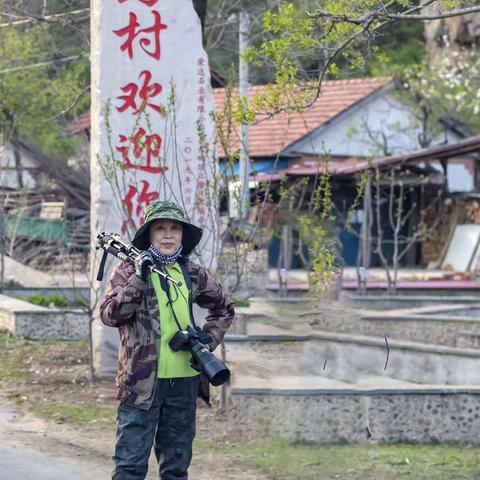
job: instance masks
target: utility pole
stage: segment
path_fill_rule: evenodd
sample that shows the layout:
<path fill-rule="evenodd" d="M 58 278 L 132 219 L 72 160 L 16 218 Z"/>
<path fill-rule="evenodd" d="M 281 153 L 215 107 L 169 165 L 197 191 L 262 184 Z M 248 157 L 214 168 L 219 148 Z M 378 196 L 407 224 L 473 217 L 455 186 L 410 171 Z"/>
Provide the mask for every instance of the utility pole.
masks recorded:
<path fill-rule="evenodd" d="M 5 212 L 0 210 L 0 292 L 4 288 L 5 284 L 5 237 L 4 226 Z"/>
<path fill-rule="evenodd" d="M 249 201 L 249 156 L 248 152 L 249 148 L 249 125 L 244 122 L 241 126 L 241 139 L 239 165 L 240 173 L 240 198 L 239 213 L 240 219 L 248 219 Z M 243 56 L 247 49 L 249 42 L 249 36 L 250 20 L 247 12 L 242 9 L 239 13 L 239 93 L 240 101 L 244 101 L 247 107 L 248 105 L 249 70 L 248 63 Z"/>

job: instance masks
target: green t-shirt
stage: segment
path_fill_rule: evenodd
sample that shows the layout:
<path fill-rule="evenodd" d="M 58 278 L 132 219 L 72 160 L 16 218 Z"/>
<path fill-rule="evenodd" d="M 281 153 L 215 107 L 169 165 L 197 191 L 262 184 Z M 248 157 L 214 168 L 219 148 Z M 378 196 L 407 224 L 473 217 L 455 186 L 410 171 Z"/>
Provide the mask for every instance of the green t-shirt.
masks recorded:
<path fill-rule="evenodd" d="M 191 352 L 188 350 L 182 350 L 178 352 L 174 352 L 168 344 L 178 330 L 168 299 L 166 292 L 161 287 L 159 275 L 152 271 L 152 281 L 156 294 L 159 306 L 160 316 L 160 345 L 158 359 L 157 378 L 173 378 L 192 377 L 200 374 L 190 366 Z M 188 302 L 189 292 L 180 266 L 176 261 L 173 265 L 166 267 L 167 273 L 176 280 L 182 282 L 181 288 L 169 282 L 170 294 L 175 312 L 180 325 L 184 330 L 190 323 L 190 315 Z"/>

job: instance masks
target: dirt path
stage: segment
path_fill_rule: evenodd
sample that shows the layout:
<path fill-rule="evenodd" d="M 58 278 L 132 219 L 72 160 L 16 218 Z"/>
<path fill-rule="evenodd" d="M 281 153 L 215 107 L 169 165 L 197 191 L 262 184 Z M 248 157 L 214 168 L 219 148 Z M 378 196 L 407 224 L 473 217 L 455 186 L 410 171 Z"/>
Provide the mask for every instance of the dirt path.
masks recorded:
<path fill-rule="evenodd" d="M 0 437 L 4 446 L 12 451 L 17 450 L 19 456 L 35 453 L 47 456 L 50 460 L 62 458 L 73 469 L 78 466 L 81 471 L 100 473 L 89 478 L 110 479 L 113 467 L 112 455 L 114 451 L 115 433 L 114 417 L 118 401 L 114 398 L 115 390 L 113 379 L 107 381 L 90 383 L 89 378 L 89 348 L 84 342 L 33 342 L 4 336 L 0 344 Z M 199 407 L 197 418 L 197 438 L 192 465 L 190 469 L 191 478 L 197 480 L 263 480 L 267 478 L 255 471 L 245 469 L 241 464 L 234 448 L 230 450 L 224 447 L 248 440 L 248 432 L 241 432 L 230 415 L 220 415 L 216 406 L 211 409 Z M 153 455 L 148 480 L 156 480 L 158 467 Z M 0 460 L 0 468 L 8 462 L 16 460 L 2 456 Z M 223 446 L 221 455 L 216 449 L 216 445 Z M 97 407 L 105 411 L 93 414 Z"/>
<path fill-rule="evenodd" d="M 108 478 L 109 469 L 105 467 L 108 461 L 108 456 L 87 444 L 90 434 L 62 425 L 50 424 L 29 414 L 23 414 L 19 412 L 7 401 L 0 399 L 0 433 L 2 440 L 2 457 L 0 461 L 0 467 L 9 473 L 12 479 L 32 478 L 45 479 L 61 479 L 55 475 L 55 470 L 68 469 L 64 474 L 73 480 L 88 480 L 83 472 L 88 472 L 96 478 Z"/>
<path fill-rule="evenodd" d="M 2 469 L 13 471 L 21 464 L 22 477 L 12 473 L 8 480 L 25 480 L 29 478 L 55 480 L 53 465 L 59 470 L 63 471 L 64 476 L 57 479 L 68 478 L 72 480 L 85 480 L 93 478 L 100 480 L 110 478 L 112 467 L 112 455 L 115 438 L 114 428 L 100 428 L 93 426 L 76 426 L 69 424 L 59 424 L 38 418 L 31 414 L 18 411 L 13 405 L 0 397 L 0 438 L 2 438 L 2 454 L 0 458 L 0 476 L 3 480 Z M 267 479 L 257 472 L 249 471 L 229 464 L 234 455 L 233 450 L 231 456 L 225 455 L 217 456 L 210 452 L 204 455 L 195 455 L 190 471 L 190 478 L 197 480 L 263 480 Z M 156 473 L 157 465 L 152 454 L 147 480 L 154 480 L 158 478 Z M 204 429 L 200 424 L 199 437 Z"/>

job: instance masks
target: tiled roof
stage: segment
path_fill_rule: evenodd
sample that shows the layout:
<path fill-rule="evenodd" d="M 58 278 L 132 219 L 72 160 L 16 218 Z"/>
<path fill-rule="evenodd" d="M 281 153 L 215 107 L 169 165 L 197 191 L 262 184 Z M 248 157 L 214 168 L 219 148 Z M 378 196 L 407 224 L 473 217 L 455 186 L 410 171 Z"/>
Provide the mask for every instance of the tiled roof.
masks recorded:
<path fill-rule="evenodd" d="M 250 157 L 275 156 L 292 144 L 341 113 L 367 97 L 385 85 L 390 80 L 387 78 L 368 78 L 347 80 L 327 81 L 322 84 L 322 93 L 312 106 L 306 109 L 301 113 L 279 113 L 271 117 L 263 119 L 249 128 L 249 153 Z M 68 133 L 75 134 L 90 128 L 90 112 L 84 112 L 67 127 Z M 226 88 L 217 88 L 212 90 L 217 111 L 221 111 L 226 97 Z M 265 90 L 265 86 L 254 86 L 249 88 L 249 100 L 252 101 L 255 95 Z M 239 149 L 240 142 L 237 135 L 232 141 L 231 150 Z M 218 153 L 220 157 L 226 156 L 220 146 Z"/>
<path fill-rule="evenodd" d="M 90 129 L 91 124 L 90 115 L 90 109 L 77 117 L 66 127 L 67 132 L 73 135 L 78 134 L 86 130 Z"/>
<path fill-rule="evenodd" d="M 299 140 L 350 107 L 362 100 L 386 84 L 390 80 L 386 78 L 371 78 L 367 79 L 360 79 L 327 81 L 322 84 L 322 93 L 310 108 L 305 109 L 303 113 L 279 113 L 250 126 L 249 131 L 249 153 L 250 157 L 271 156 L 276 155 L 293 143 Z M 221 109 L 226 97 L 226 89 L 214 89 L 214 98 L 217 110 Z M 258 93 L 264 92 L 265 86 L 254 86 L 249 88 L 249 102 Z M 231 145 L 231 149 L 239 148 L 240 143 L 237 137 L 236 145 Z M 224 156 L 223 152 L 219 150 L 219 156 Z"/>

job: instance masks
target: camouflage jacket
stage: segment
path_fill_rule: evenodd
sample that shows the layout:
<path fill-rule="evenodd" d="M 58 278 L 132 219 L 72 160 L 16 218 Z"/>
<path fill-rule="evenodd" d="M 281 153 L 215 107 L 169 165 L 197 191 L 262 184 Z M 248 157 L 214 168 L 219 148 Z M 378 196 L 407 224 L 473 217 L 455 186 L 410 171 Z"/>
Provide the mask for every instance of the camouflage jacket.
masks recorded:
<path fill-rule="evenodd" d="M 119 364 L 116 378 L 117 398 L 126 404 L 146 410 L 150 407 L 156 382 L 158 349 L 160 341 L 160 322 L 158 301 L 150 277 L 146 282 L 138 278 L 134 273 L 134 265 L 122 261 L 114 268 L 105 293 L 100 306 L 100 316 L 104 325 L 119 328 L 120 341 L 118 358 Z M 186 261 L 192 285 L 192 301 L 208 311 L 203 329 L 211 335 L 214 341 L 210 348 L 214 349 L 221 342 L 234 317 L 234 305 L 225 289 L 213 279 L 206 268 L 187 260 L 181 260 Z"/>

